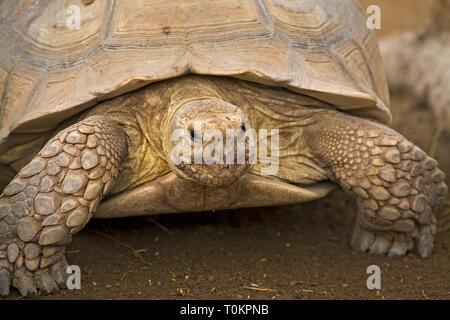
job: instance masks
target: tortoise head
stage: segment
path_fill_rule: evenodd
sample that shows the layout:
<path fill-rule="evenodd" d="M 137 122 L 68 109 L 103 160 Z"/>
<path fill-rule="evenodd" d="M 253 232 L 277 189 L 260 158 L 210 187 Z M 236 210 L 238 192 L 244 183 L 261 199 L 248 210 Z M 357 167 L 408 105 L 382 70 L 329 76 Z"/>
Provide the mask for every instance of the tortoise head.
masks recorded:
<path fill-rule="evenodd" d="M 175 174 L 182 178 L 193 180 L 203 185 L 214 187 L 223 187 L 231 185 L 250 169 L 249 154 L 255 140 L 252 132 L 250 123 L 244 112 L 236 106 L 220 99 L 207 99 L 195 100 L 187 102 L 177 109 L 170 120 L 166 137 L 168 141 L 166 151 L 169 164 Z"/>

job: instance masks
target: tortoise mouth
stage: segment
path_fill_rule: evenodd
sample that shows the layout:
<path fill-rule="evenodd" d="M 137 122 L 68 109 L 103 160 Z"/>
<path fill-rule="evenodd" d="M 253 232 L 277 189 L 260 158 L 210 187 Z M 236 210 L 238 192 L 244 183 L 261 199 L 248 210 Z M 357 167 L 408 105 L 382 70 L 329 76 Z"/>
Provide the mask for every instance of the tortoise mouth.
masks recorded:
<path fill-rule="evenodd" d="M 236 164 L 224 165 L 226 164 L 187 164 L 183 163 L 175 167 L 177 168 L 173 171 L 178 177 L 191 180 L 205 186 L 221 188 L 229 186 L 236 182 L 243 175 L 249 170 L 250 166 L 249 164 L 240 165 Z"/>

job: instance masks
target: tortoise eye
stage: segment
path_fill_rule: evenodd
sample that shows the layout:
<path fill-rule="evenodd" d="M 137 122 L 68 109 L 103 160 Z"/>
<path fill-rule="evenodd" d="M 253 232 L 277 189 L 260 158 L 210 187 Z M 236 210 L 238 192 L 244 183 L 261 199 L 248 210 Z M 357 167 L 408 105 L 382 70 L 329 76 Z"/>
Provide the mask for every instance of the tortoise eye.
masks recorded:
<path fill-rule="evenodd" d="M 241 129 L 244 133 L 246 130 L 245 124 L 243 124 L 241 125 Z"/>

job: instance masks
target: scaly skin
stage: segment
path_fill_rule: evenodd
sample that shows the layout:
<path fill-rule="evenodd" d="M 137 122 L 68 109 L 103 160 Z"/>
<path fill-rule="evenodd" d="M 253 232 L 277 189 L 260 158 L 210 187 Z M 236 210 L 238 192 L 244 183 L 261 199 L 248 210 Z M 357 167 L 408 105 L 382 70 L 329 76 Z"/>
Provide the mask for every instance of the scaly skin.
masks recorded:
<path fill-rule="evenodd" d="M 357 200 L 358 214 L 351 242 L 351 246 L 355 249 L 375 254 L 386 253 L 390 256 L 402 255 L 413 249 L 415 240 L 420 255 L 425 258 L 431 254 L 433 247 L 433 241 L 437 223 L 435 215 L 443 201 L 448 189 L 444 182 L 445 174 L 437 168 L 437 161 L 428 156 L 419 148 L 408 141 L 401 135 L 389 128 L 366 120 L 336 113 L 331 113 L 325 116 L 317 117 L 315 123 L 305 129 L 305 138 L 311 151 L 324 166 L 329 168 L 331 179 L 338 182 L 343 189 Z"/>
<path fill-rule="evenodd" d="M 11 285 L 17 288 L 23 296 L 35 293 L 37 288 L 45 292 L 52 292 L 65 286 L 67 264 L 64 252 L 64 245 L 70 242 L 72 235 L 82 229 L 91 217 L 101 199 L 110 190 L 118 175 L 119 164 L 126 154 L 127 146 L 124 130 L 114 122 L 98 116 L 93 116 L 69 127 L 52 138 L 27 166 L 26 165 L 4 190 L 0 198 L 0 295 L 7 295 Z"/>

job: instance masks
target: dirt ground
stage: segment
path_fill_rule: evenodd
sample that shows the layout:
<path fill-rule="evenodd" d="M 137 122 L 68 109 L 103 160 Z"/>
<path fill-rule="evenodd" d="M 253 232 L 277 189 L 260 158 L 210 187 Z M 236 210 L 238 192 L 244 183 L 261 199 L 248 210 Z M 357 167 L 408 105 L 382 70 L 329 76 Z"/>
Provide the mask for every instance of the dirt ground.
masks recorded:
<path fill-rule="evenodd" d="M 356 209 L 352 199 L 337 189 L 327 198 L 306 204 L 272 208 L 258 208 L 232 211 L 179 214 L 110 220 L 94 220 L 76 236 L 67 249 L 68 263 L 81 266 L 81 290 L 65 290 L 55 294 L 39 296 L 39 299 L 450 299 L 450 230 L 437 232 L 433 255 L 424 261 L 415 252 L 403 257 L 389 258 L 352 251 L 349 245 Z M 437 130 L 437 121 L 420 102 L 413 101 L 404 93 L 393 94 L 394 128 L 425 150 L 430 150 L 433 135 Z M 439 138 L 435 155 L 447 177 L 447 184 L 450 184 L 450 129 Z M 373 264 L 381 266 L 381 290 L 367 290 L 367 267 Z M 450 203 L 448 199 L 440 217 L 441 229 L 450 229 Z M 21 298 L 14 289 L 8 299 Z M 400 23 L 399 29 L 407 27 Z"/>

